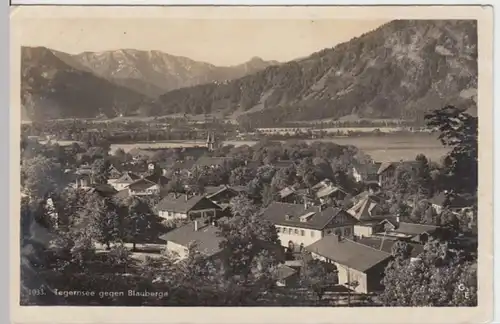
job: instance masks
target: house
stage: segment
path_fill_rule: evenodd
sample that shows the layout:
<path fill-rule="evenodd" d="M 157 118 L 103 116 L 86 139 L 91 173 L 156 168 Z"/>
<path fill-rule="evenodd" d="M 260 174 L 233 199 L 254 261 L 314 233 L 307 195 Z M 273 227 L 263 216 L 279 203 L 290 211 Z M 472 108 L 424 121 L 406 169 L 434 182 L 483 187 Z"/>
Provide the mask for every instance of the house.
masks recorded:
<path fill-rule="evenodd" d="M 134 196 L 144 196 L 159 195 L 161 190 L 161 189 L 160 185 L 152 181 L 148 180 L 145 178 L 141 178 L 128 186 L 126 189 L 129 191 L 129 195 Z"/>
<path fill-rule="evenodd" d="M 163 198 L 158 204 L 156 208 L 159 216 L 168 220 L 180 219 L 215 218 L 217 212 L 221 210 L 220 206 L 219 206 L 204 196 L 171 193 Z"/>
<path fill-rule="evenodd" d="M 111 185 L 117 190 L 120 191 L 126 188 L 131 184 L 141 179 L 142 178 L 138 175 L 134 173 L 130 172 L 127 171 L 119 178 L 115 180 L 110 183 L 108 182 Z"/>
<path fill-rule="evenodd" d="M 123 175 L 123 170 L 119 166 L 112 164 L 111 163 L 108 170 L 109 174 L 109 178 L 108 182 L 113 180 L 118 179 Z"/>
<path fill-rule="evenodd" d="M 300 279 L 298 271 L 284 264 L 279 264 L 273 274 L 276 280 L 276 286 L 281 287 L 293 287 L 298 285 Z"/>
<path fill-rule="evenodd" d="M 204 188 L 206 197 L 215 203 L 219 205 L 229 204 L 231 199 L 239 195 L 239 194 L 246 189 L 241 190 L 241 185 L 235 188 L 225 185 L 219 186 L 208 186 Z"/>
<path fill-rule="evenodd" d="M 348 194 L 345 190 L 337 186 L 331 185 L 329 185 L 317 191 L 315 195 L 319 199 L 321 203 L 325 203 L 332 199 L 337 201 L 338 200 L 343 200 Z"/>
<path fill-rule="evenodd" d="M 439 193 L 430 199 L 429 198 L 429 202 L 436 213 L 439 214 L 446 208 L 454 213 L 458 213 L 471 205 L 464 199 L 457 195 L 453 195 L 446 191 L 444 191 Z"/>
<path fill-rule="evenodd" d="M 336 234 L 342 236 L 352 237 L 353 233 L 353 227 L 358 221 L 345 211 L 339 208 L 320 206 L 313 206 L 309 207 L 306 205 L 292 204 L 277 202 L 273 202 L 263 211 L 263 217 L 272 222 L 276 228 L 282 245 L 292 251 L 298 250 L 319 240 L 324 236 Z"/>
<path fill-rule="evenodd" d="M 399 240 L 384 239 L 381 237 L 365 237 L 354 240 L 358 243 L 363 244 L 382 251 L 392 254 L 392 250 L 393 246 Z M 411 258 L 417 258 L 424 250 L 423 245 L 418 244 L 410 242 L 405 242 L 411 246 L 411 250 L 410 254 Z"/>
<path fill-rule="evenodd" d="M 103 197 L 107 198 L 115 196 L 117 192 L 118 191 L 111 186 L 112 185 L 104 184 L 92 184 L 87 188 L 87 192 L 91 192 L 96 193 Z"/>
<path fill-rule="evenodd" d="M 391 184 L 396 174 L 395 172 L 397 167 L 400 165 L 406 166 L 411 170 L 415 168 L 417 161 L 401 161 L 399 162 L 385 162 L 381 163 L 377 173 L 378 178 L 378 182 L 381 187 L 385 187 Z"/>
<path fill-rule="evenodd" d="M 283 189 L 278 192 L 278 198 L 280 202 L 289 203 L 300 203 L 300 198 L 296 190 L 292 187 L 290 186 Z"/>
<path fill-rule="evenodd" d="M 171 170 L 173 174 L 178 175 L 190 175 L 192 170 L 196 163 L 196 161 L 192 159 L 186 159 L 188 160 L 177 161 L 170 166 L 168 170 Z"/>
<path fill-rule="evenodd" d="M 196 244 L 196 250 L 206 257 L 216 260 L 224 261 L 228 257 L 227 249 L 226 252 L 220 244 L 225 240 L 218 234 L 219 230 L 217 222 L 211 222 L 207 220 L 197 219 L 160 236 L 160 239 L 166 241 L 166 251 L 175 255 L 182 259 L 186 258 L 188 255 L 190 244 Z M 257 241 L 258 248 L 267 250 L 274 254 L 280 262 L 284 262 L 284 256 L 280 247 L 270 243 L 262 241 Z M 292 281 L 289 277 L 285 275 L 283 279 Z"/>
<path fill-rule="evenodd" d="M 425 244 L 431 238 L 439 238 L 442 233 L 443 233 L 440 227 L 431 225 L 418 224 L 402 222 L 395 223 L 391 222 L 389 223 L 385 222 L 383 231 L 377 233 L 373 233 L 373 236 L 379 237 L 383 237 L 389 239 L 399 239 L 420 244 Z"/>
<path fill-rule="evenodd" d="M 397 216 L 390 215 L 384 200 L 377 196 L 373 195 L 366 195 L 361 199 L 351 208 L 347 212 L 359 221 L 354 227 L 354 234 L 359 237 L 371 236 L 376 233 L 383 231 L 384 222 L 381 221 L 387 220 L 393 222 L 397 221 Z"/>
<path fill-rule="evenodd" d="M 337 235 L 327 235 L 320 240 L 306 247 L 307 251 L 311 252 L 312 257 L 334 266 L 338 272 L 338 276 L 339 284 L 343 285 L 359 293 L 370 293 L 382 290 L 381 281 L 385 269 L 392 256 L 388 253 Z"/>
<path fill-rule="evenodd" d="M 356 182 L 378 182 L 378 171 L 380 167 L 381 163 L 372 162 L 374 163 L 360 164 L 356 163 L 351 167 L 350 172 Z"/>
<path fill-rule="evenodd" d="M 217 235 L 218 228 L 212 224 L 206 224 L 200 220 L 196 220 L 177 228 L 159 237 L 166 242 L 166 250 L 170 253 L 177 255 L 181 259 L 188 257 L 188 249 L 190 244 L 195 243 L 198 251 L 207 257 L 212 257 L 222 251 L 220 244 L 223 242 L 223 238 Z"/>
<path fill-rule="evenodd" d="M 322 189 L 330 186 L 334 184 L 332 182 L 330 179 L 326 178 L 325 178 L 310 188 L 315 192 L 316 192 Z"/>

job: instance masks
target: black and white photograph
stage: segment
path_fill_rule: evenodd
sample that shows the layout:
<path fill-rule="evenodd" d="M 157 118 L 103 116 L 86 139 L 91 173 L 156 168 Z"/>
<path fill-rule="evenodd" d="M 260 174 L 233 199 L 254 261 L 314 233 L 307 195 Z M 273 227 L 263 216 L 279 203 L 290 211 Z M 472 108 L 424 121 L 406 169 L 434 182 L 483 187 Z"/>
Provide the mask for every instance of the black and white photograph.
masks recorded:
<path fill-rule="evenodd" d="M 18 105 L 20 134 L 19 143 L 20 214 L 12 217 L 19 227 L 19 306 L 140 306 L 163 307 L 195 306 L 367 308 L 372 307 L 478 307 L 480 276 L 491 276 L 490 269 L 478 276 L 478 259 L 490 252 L 479 248 L 480 227 L 492 228 L 491 206 L 484 210 L 479 200 L 479 103 L 484 100 L 479 91 L 480 58 L 478 19 L 403 19 L 398 16 L 354 16 L 322 18 L 234 18 L 230 16 L 206 19 L 189 16 L 109 18 L 101 16 L 23 16 L 22 7 L 18 19 L 10 21 L 18 43 L 19 79 Z M 480 235 L 490 241 L 490 232 Z"/>

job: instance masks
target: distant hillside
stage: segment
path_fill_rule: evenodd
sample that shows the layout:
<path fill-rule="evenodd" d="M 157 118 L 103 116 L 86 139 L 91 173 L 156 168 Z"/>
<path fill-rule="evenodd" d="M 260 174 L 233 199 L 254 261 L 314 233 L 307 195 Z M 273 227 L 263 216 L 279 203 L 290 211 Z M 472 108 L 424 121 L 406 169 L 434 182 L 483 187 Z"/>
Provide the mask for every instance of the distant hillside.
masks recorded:
<path fill-rule="evenodd" d="M 72 117 L 83 118 L 95 117 L 101 114 L 108 116 L 114 116 L 138 111 L 150 105 L 150 100 L 145 96 L 127 88 L 116 85 L 87 71 L 80 70 L 69 64 L 70 57 L 43 47 L 23 47 L 22 51 L 21 70 L 21 91 L 22 119 L 37 120 Z"/>
<path fill-rule="evenodd" d="M 78 67 L 84 67 L 95 74 L 112 82 L 129 88 L 152 97 L 156 97 L 168 91 L 207 83 L 218 82 L 239 78 L 245 75 L 260 71 L 269 66 L 279 64 L 274 61 L 265 61 L 259 58 L 254 58 L 244 64 L 228 67 L 221 67 L 203 62 L 199 62 L 183 57 L 175 56 L 158 51 L 142 51 L 130 49 L 99 52 L 86 52 L 70 57 Z"/>
<path fill-rule="evenodd" d="M 254 125 L 271 126 L 283 121 L 314 120 L 328 118 L 334 119 L 349 115 L 355 115 L 361 118 L 397 118 L 421 120 L 426 111 L 448 104 L 465 105 L 476 111 L 477 83 L 477 29 L 475 21 L 455 20 L 401 20 L 391 22 L 373 31 L 332 48 L 323 50 L 306 58 L 267 68 L 262 71 L 226 83 L 200 85 L 168 92 L 159 98 L 159 114 L 182 113 L 200 114 L 217 112 L 251 121 Z"/>

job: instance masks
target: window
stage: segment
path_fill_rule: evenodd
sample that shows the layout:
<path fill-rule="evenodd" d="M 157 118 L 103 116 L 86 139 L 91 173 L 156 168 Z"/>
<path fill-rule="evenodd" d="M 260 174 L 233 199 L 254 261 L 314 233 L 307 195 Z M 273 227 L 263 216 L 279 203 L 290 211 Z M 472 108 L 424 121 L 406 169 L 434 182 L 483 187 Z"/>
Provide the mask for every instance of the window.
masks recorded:
<path fill-rule="evenodd" d="M 276 227 L 276 229 L 278 233 L 281 232 L 281 228 L 280 227 Z"/>
<path fill-rule="evenodd" d="M 303 230 L 299 231 L 301 232 L 301 236 L 305 236 L 305 231 Z"/>
<path fill-rule="evenodd" d="M 349 228 L 344 228 L 344 235 L 346 236 L 350 236 L 351 234 L 351 229 Z"/>
<path fill-rule="evenodd" d="M 295 229 L 294 232 L 295 235 L 298 235 L 299 234 L 299 230 L 297 229 Z"/>
<path fill-rule="evenodd" d="M 336 229 L 335 231 L 335 235 L 340 236 L 342 235 L 342 233 L 341 229 Z"/>
<path fill-rule="evenodd" d="M 311 237 L 314 237 L 314 233 L 315 235 L 314 231 L 311 231 L 310 234 Z"/>

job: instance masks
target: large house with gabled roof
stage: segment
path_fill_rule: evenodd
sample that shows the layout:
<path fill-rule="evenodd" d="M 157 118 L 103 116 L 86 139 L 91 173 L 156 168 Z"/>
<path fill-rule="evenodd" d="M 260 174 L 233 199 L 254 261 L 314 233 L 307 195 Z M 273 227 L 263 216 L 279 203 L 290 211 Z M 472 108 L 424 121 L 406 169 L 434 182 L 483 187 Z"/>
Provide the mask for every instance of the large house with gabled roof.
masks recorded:
<path fill-rule="evenodd" d="M 109 184 L 113 186 L 116 190 L 120 191 L 126 188 L 131 184 L 142 178 L 140 176 L 134 173 L 130 172 L 124 172 L 121 177 L 110 182 Z"/>
<path fill-rule="evenodd" d="M 302 248 L 319 240 L 325 236 L 337 234 L 341 236 L 352 237 L 354 225 L 358 222 L 355 218 L 342 209 L 338 208 L 322 206 L 311 206 L 305 205 L 274 202 L 265 209 L 262 216 L 273 223 L 278 231 L 278 235 L 282 245 L 294 251 Z"/>
<path fill-rule="evenodd" d="M 198 195 L 194 195 L 170 193 L 161 200 L 156 207 L 159 216 L 167 220 L 184 219 L 196 219 L 200 218 L 209 219 L 213 219 L 217 217 L 217 212 L 221 210 L 220 206 L 219 206 L 204 196 Z"/>
<path fill-rule="evenodd" d="M 338 273 L 339 284 L 343 285 L 359 293 L 369 293 L 379 291 L 383 288 L 381 285 L 381 281 L 385 268 L 393 256 L 389 253 L 372 247 L 368 245 L 362 244 L 348 238 L 336 235 L 328 235 L 306 247 L 306 250 L 310 252 L 313 258 L 335 266 Z"/>

